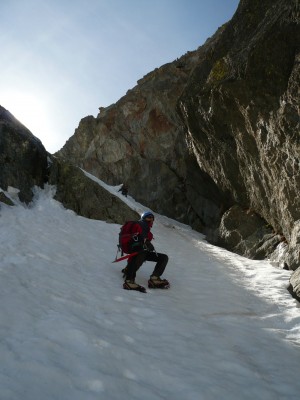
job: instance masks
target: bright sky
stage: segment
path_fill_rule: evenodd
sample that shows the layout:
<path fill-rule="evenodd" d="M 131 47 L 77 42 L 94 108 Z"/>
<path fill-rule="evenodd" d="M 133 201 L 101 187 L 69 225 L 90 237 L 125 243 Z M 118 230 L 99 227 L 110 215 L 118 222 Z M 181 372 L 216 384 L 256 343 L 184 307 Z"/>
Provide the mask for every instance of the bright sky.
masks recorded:
<path fill-rule="evenodd" d="M 238 5 L 239 0 L 71 0 L 6 0 L 0 2 L 1 23 L 0 28 L 1 59 L 0 68 L 0 105 L 7 109 L 26 126 L 41 140 L 48 151 L 52 153 L 60 149 L 68 138 L 72 136 L 80 120 L 87 115 L 97 115 L 99 106 L 106 107 L 120 99 L 130 89 L 136 85 L 137 80 L 161 65 L 174 60 L 189 51 L 195 50 L 224 23 L 231 19 Z"/>
<path fill-rule="evenodd" d="M 160 400 L 286 400 L 299 399 L 300 315 L 299 303 L 286 291 L 291 272 L 277 268 L 266 261 L 249 260 L 208 244 L 200 233 L 161 215 L 156 215 L 153 231 L 156 250 L 169 254 L 169 262 L 163 276 L 171 282 L 170 290 L 147 289 L 147 294 L 123 290 L 121 270 L 127 262 L 111 263 L 115 256 L 120 226 L 79 217 L 52 199 L 53 189 L 46 186 L 45 191 L 39 190 L 31 207 L 2 205 L 0 213 L 0 319 L 0 397 L 4 400 Z M 154 266 L 152 262 L 146 262 L 137 273 L 137 282 L 145 286 Z M 115 188 L 104 185 L 138 212 L 145 210 L 129 196 L 126 200 Z M 15 198 L 15 192 L 10 190 L 9 195 Z"/>

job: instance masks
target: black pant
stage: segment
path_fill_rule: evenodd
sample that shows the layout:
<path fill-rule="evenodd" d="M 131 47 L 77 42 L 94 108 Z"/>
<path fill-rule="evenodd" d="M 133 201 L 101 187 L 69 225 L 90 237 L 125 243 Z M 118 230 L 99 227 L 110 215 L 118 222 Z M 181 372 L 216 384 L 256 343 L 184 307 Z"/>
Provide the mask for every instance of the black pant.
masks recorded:
<path fill-rule="evenodd" d="M 127 265 L 126 272 L 126 280 L 135 280 L 137 270 L 138 270 L 145 261 L 149 261 L 156 262 L 152 275 L 158 276 L 162 275 L 168 262 L 168 256 L 165 254 L 147 251 L 148 250 L 142 250 L 138 255 L 131 257 Z"/>

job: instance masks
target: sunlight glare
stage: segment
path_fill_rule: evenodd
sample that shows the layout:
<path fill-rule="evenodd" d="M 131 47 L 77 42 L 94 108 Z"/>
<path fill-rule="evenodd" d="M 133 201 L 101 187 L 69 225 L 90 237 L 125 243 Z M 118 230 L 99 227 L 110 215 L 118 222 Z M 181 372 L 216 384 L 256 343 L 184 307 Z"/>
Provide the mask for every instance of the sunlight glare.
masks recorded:
<path fill-rule="evenodd" d="M 58 140 L 53 133 L 53 120 L 50 109 L 51 109 L 44 100 L 42 100 L 40 96 L 24 91 L 12 91 L 8 92 L 1 92 L 0 105 L 6 109 L 35 136 L 41 141 L 49 152 L 59 149 Z"/>
<path fill-rule="evenodd" d="M 43 131 L 44 127 L 47 123 L 47 119 L 46 108 L 43 104 L 38 98 L 33 95 L 29 93 L 16 92 L 12 92 L 3 96 L 2 95 L 1 105 L 5 108 L 17 119 L 36 136 L 39 137 L 39 132 Z"/>

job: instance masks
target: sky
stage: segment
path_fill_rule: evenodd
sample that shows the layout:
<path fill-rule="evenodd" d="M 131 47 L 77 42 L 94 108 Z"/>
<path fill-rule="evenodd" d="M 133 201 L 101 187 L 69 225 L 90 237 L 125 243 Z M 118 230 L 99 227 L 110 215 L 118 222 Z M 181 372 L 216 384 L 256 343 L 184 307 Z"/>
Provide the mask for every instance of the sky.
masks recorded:
<path fill-rule="evenodd" d="M 147 289 L 147 293 L 123 290 L 121 270 L 126 262 L 112 263 L 115 258 L 120 225 L 80 217 L 53 199 L 54 187 L 46 186 L 44 190 L 36 190 L 33 203 L 28 207 L 17 201 L 17 191 L 11 187 L 6 193 L 16 204 L 13 208 L 2 204 L 0 214 L 0 391 L 2 400 L 54 400 L 170 400 L 295 400 L 299 398 L 300 320 L 300 304 L 288 293 L 287 288 L 291 272 L 277 268 L 267 261 L 253 261 L 208 244 L 202 235 L 189 227 L 156 213 L 153 229 L 155 250 L 169 255 L 169 261 L 163 277 L 170 281 L 171 286 L 169 290 Z M 88 175 L 140 213 L 145 210 L 142 205 L 118 193 L 119 187 L 111 187 Z M 153 263 L 145 262 L 138 272 L 136 281 L 145 286 L 153 268 Z"/>
<path fill-rule="evenodd" d="M 195 50 L 221 26 L 232 17 L 238 6 L 239 0 L 145 0 L 54 0 L 1 0 L 0 5 L 1 22 L 0 27 L 1 61 L 0 66 L 0 104 L 9 111 L 39 138 L 50 153 L 58 151 L 73 134 L 81 119 L 88 115 L 97 116 L 99 107 L 106 107 L 116 102 L 145 75 L 164 64 L 175 60 L 189 51 Z"/>

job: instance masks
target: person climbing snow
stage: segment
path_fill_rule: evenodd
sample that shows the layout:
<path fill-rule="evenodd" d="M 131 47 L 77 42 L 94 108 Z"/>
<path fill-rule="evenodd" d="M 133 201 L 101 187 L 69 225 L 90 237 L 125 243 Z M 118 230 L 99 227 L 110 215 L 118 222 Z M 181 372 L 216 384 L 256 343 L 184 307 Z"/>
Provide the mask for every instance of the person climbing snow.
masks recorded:
<path fill-rule="evenodd" d="M 128 194 L 128 188 L 126 184 L 123 184 L 119 190 L 117 191 L 120 192 L 121 190 L 122 196 L 123 194 L 126 198 Z"/>
<path fill-rule="evenodd" d="M 127 222 L 123 227 L 126 227 L 127 233 L 121 230 L 120 237 L 120 245 L 123 251 L 129 254 L 138 253 L 134 256 L 130 257 L 126 267 L 122 270 L 125 280 L 123 286 L 124 289 L 129 290 L 135 290 L 145 292 L 145 288 L 135 282 L 136 274 L 138 270 L 145 261 L 150 261 L 156 263 L 153 271 L 148 281 L 148 287 L 166 289 L 170 287 L 169 282 L 165 279 L 161 279 L 161 275 L 164 273 L 168 260 L 168 256 L 165 254 L 156 252 L 152 243 L 153 235 L 151 231 L 154 220 L 154 214 L 150 211 L 146 211 L 141 216 L 140 220 Z"/>

